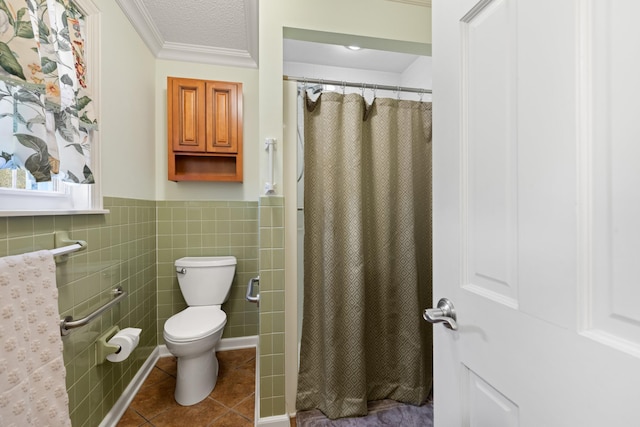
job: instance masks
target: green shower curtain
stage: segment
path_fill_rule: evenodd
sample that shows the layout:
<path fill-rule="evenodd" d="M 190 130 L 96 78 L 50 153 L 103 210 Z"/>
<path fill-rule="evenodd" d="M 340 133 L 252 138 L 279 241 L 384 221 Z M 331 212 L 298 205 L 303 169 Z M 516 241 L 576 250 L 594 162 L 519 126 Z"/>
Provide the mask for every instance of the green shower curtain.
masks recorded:
<path fill-rule="evenodd" d="M 297 401 L 297 410 L 318 408 L 330 418 L 366 415 L 367 401 L 387 398 L 420 405 L 429 394 L 432 382 L 432 327 L 422 320 L 422 310 L 431 305 L 432 274 L 431 245 L 431 103 L 391 99 L 376 99 L 370 107 L 359 94 L 323 93 L 316 102 L 306 101 L 305 117 L 304 288 L 303 320 Z"/>

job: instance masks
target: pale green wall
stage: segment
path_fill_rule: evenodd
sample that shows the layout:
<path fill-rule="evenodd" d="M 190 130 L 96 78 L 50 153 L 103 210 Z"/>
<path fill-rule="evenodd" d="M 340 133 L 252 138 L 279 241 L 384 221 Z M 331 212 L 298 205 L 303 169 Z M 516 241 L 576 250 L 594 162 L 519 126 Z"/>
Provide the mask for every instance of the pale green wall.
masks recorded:
<path fill-rule="evenodd" d="M 232 200 L 257 201 L 259 188 L 258 177 L 258 157 L 263 151 L 259 150 L 258 139 L 258 70 L 253 68 L 242 68 L 161 60 L 157 60 L 155 72 L 155 159 L 157 172 L 156 179 L 156 200 Z M 244 161 L 243 165 L 244 183 L 199 182 L 172 182 L 167 179 L 167 106 L 166 89 L 168 76 L 237 82 L 243 83 L 243 129 Z"/>
<path fill-rule="evenodd" d="M 320 3 L 310 0 L 261 1 L 259 13 L 259 51 L 260 63 L 259 72 L 260 98 L 259 121 L 259 138 L 263 140 L 268 137 L 274 137 L 281 141 L 283 136 L 282 70 L 283 66 L 282 37 L 285 28 L 290 28 L 333 33 L 406 42 L 431 44 L 431 8 L 384 0 L 351 0 L 347 2 L 340 0 L 328 0 Z M 277 151 L 276 182 L 282 183 L 282 150 Z M 261 180 L 266 180 L 266 159 L 263 155 L 260 160 Z"/>
<path fill-rule="evenodd" d="M 101 137 L 102 191 L 105 196 L 138 198 L 150 200 L 155 199 L 155 171 L 157 167 L 154 162 L 155 140 L 155 118 L 154 113 L 155 83 L 154 79 L 155 59 L 114 0 L 93 0 L 101 12 L 101 51 L 100 66 L 101 89 L 99 99 L 101 119 L 99 124 Z"/>
<path fill-rule="evenodd" d="M 297 351 L 296 328 L 291 326 L 297 324 L 296 288 L 297 284 L 295 245 L 296 222 L 287 220 L 296 216 L 295 197 L 295 188 L 289 193 L 287 186 L 295 187 L 295 181 L 288 183 L 283 180 L 284 154 L 295 140 L 283 140 L 283 39 L 283 33 L 292 29 L 353 35 L 363 38 L 387 39 L 396 42 L 431 45 L 431 8 L 384 0 L 328 0 L 320 3 L 310 0 L 261 1 L 259 16 L 259 55 L 260 59 L 259 78 L 259 141 L 268 137 L 278 139 L 280 149 L 276 151 L 276 183 L 283 183 L 278 189 L 278 195 L 286 194 L 283 212 L 285 241 L 284 250 L 284 274 L 278 274 L 279 280 L 287 282 L 283 284 L 273 280 L 260 290 L 274 290 L 270 309 L 260 306 L 260 360 L 270 359 L 269 371 L 261 369 L 260 416 L 265 417 L 281 415 L 286 412 L 295 414 L 295 396 L 297 380 Z M 260 160 L 260 182 L 266 181 L 266 159 L 263 155 Z M 262 254 L 272 253 L 261 243 L 261 275 L 263 268 Z M 284 324 L 263 321 L 281 318 L 284 305 Z M 285 344 L 280 341 L 280 333 L 285 333 Z M 271 348 L 264 348 L 263 343 L 271 343 Z M 284 346 L 284 360 L 280 357 Z M 264 224 L 261 218 L 261 233 Z"/>
<path fill-rule="evenodd" d="M 132 197 L 162 200 L 257 200 L 260 188 L 258 180 L 258 159 L 261 153 L 258 143 L 258 69 L 222 66 L 163 60 L 158 60 L 154 57 L 118 6 L 113 0 L 94 0 L 101 13 L 102 38 L 100 107 L 101 113 L 101 153 L 103 194 L 107 196 Z M 243 99 L 244 183 L 209 183 L 191 182 L 175 183 L 167 180 L 167 139 L 166 76 L 174 76 L 239 82 L 243 82 Z"/>

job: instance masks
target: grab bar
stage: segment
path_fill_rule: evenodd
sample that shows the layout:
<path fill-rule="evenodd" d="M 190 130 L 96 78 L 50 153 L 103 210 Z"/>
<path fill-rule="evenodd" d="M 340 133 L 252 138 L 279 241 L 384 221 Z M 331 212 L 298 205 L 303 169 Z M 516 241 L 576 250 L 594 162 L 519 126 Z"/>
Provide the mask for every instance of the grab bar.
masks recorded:
<path fill-rule="evenodd" d="M 259 276 L 258 276 L 249 280 L 247 287 L 246 299 L 247 301 L 256 303 L 259 305 L 260 296 L 259 293 L 255 296 L 253 296 L 254 283 L 259 283 Z"/>
<path fill-rule="evenodd" d="M 274 181 L 274 153 L 276 142 L 276 138 L 267 138 L 265 141 L 265 148 L 267 152 L 268 156 L 268 175 L 269 181 L 265 183 L 265 195 L 274 195 L 276 185 Z"/>
<path fill-rule="evenodd" d="M 122 289 L 123 288 L 119 286 L 111 291 L 114 296 L 114 298 L 88 315 L 81 319 L 73 320 L 73 316 L 67 316 L 63 319 L 60 320 L 60 325 L 61 335 L 65 336 L 69 334 L 71 329 L 80 327 L 86 325 L 126 297 L 127 292 Z"/>

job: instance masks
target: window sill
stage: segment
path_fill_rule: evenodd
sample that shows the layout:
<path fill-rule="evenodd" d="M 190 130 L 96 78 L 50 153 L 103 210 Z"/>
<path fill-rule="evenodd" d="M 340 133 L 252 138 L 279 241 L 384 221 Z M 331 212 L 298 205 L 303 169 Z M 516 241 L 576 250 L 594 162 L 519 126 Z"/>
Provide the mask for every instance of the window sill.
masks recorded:
<path fill-rule="evenodd" d="M 61 192 L 32 190 L 10 189 L 0 188 L 0 217 L 17 216 L 71 215 L 93 213 L 102 214 L 106 213 L 102 205 L 102 200 L 94 194 L 94 186 L 69 184 L 64 186 Z"/>
<path fill-rule="evenodd" d="M 5 211 L 0 211 L 0 217 L 8 217 L 31 216 L 42 216 L 65 215 L 74 215 L 97 214 L 107 214 L 111 212 L 107 209 L 93 209 L 89 210 L 27 210 Z"/>

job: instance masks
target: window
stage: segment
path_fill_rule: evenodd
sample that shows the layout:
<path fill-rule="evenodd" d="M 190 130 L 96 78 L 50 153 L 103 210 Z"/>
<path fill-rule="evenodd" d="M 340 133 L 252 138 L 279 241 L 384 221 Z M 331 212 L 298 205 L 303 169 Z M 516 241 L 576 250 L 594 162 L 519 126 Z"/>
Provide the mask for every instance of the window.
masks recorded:
<path fill-rule="evenodd" d="M 103 212 L 99 183 L 99 133 L 97 127 L 99 88 L 99 58 L 97 48 L 99 44 L 99 12 L 91 0 L 75 0 L 65 7 L 66 2 L 54 0 L 5 0 L 0 3 L 0 56 L 3 60 L 0 78 L 0 216 L 61 213 Z M 7 57 L 16 59 L 7 62 Z"/>

